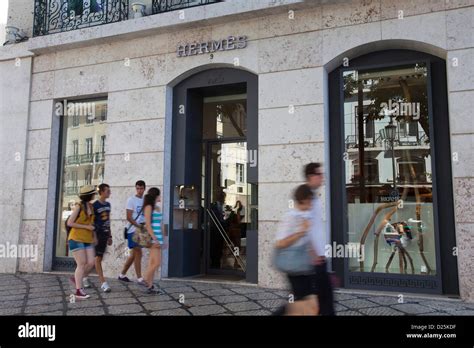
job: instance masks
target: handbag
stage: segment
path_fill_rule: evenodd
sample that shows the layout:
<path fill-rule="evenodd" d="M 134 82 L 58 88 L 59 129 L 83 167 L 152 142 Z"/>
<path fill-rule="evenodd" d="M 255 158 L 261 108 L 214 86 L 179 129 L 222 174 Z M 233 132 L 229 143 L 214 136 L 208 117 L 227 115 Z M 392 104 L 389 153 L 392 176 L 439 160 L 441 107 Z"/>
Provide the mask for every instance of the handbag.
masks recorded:
<path fill-rule="evenodd" d="M 304 244 L 296 246 L 290 246 L 286 248 L 276 248 L 274 252 L 274 256 L 273 260 L 274 266 L 280 271 L 292 275 L 300 275 L 309 274 L 313 273 L 314 268 L 311 262 L 311 257 L 309 253 L 307 244 Z"/>
<path fill-rule="evenodd" d="M 128 238 L 128 231 L 131 227 L 131 224 L 128 225 L 128 226 L 124 228 L 124 239 L 127 240 Z M 140 215 L 141 215 L 143 211 L 143 206 L 138 213 L 134 220 L 137 220 Z"/>
<path fill-rule="evenodd" d="M 140 227 L 137 227 L 134 232 L 132 236 L 132 240 L 138 245 L 142 247 L 148 248 L 150 247 L 152 243 L 151 244 L 152 239 L 146 228 L 144 224 L 141 224 Z"/>

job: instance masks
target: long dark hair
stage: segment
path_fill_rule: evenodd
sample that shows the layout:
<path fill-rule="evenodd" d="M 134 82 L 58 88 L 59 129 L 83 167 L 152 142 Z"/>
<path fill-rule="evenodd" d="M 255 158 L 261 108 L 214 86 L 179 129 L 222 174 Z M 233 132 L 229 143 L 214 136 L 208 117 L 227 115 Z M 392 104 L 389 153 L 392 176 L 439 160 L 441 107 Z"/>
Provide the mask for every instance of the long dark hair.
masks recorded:
<path fill-rule="evenodd" d="M 153 211 L 155 208 L 155 202 L 157 197 L 160 196 L 160 191 L 158 188 L 154 187 L 153 187 L 151 188 L 150 188 L 145 196 L 144 197 L 144 201 L 143 208 L 144 210 L 146 206 L 151 205 Z"/>
<path fill-rule="evenodd" d="M 234 208 L 237 208 L 237 212 L 240 212 L 242 210 L 243 206 L 240 200 L 237 200 L 235 204 Z M 238 205 L 238 209 L 237 207 Z"/>
<path fill-rule="evenodd" d="M 93 210 L 90 215 L 88 214 L 88 210 L 87 207 L 89 202 L 94 198 L 95 194 L 96 193 L 91 193 L 93 194 L 83 195 L 79 196 L 80 200 L 80 204 L 82 211 L 83 209 L 86 215 L 87 216 L 91 216 L 93 214 Z"/>

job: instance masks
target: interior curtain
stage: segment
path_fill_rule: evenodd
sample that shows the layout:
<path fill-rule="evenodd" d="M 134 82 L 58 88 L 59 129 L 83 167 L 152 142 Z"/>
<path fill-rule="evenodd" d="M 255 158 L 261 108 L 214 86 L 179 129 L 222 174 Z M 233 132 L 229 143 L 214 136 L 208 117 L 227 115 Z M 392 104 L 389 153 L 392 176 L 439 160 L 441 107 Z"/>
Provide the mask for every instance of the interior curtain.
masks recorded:
<path fill-rule="evenodd" d="M 77 16 L 83 15 L 84 11 L 84 0 L 68 0 L 68 9 L 69 15 L 72 15 L 72 11 L 74 11 L 74 14 Z M 90 13 L 96 12 L 100 12 L 102 9 L 101 2 L 103 1 L 99 0 L 90 0 L 90 9 Z"/>

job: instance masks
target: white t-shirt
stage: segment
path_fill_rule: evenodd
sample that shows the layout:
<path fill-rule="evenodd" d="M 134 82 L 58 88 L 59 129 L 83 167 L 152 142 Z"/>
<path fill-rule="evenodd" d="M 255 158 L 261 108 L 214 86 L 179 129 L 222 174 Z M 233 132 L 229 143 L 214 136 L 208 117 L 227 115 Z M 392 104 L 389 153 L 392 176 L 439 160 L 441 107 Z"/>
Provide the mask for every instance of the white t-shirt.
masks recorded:
<path fill-rule="evenodd" d="M 127 210 L 131 210 L 133 211 L 132 215 L 132 219 L 133 219 L 138 223 L 145 223 L 144 212 L 140 210 L 142 210 L 143 202 L 143 198 L 140 198 L 135 195 L 128 199 L 126 208 Z M 134 225 L 130 226 L 128 230 L 128 234 L 134 233 L 135 229 Z M 137 218 L 137 216 L 141 211 L 141 213 Z"/>
<path fill-rule="evenodd" d="M 302 224 L 305 219 L 310 219 L 310 225 L 312 225 L 312 211 L 301 211 L 296 209 L 292 209 L 284 214 L 282 219 L 280 222 L 276 235 L 276 241 L 281 240 L 286 238 L 298 232 L 301 232 Z M 309 238 L 308 234 L 295 242 L 292 246 L 299 246 L 309 242 Z"/>

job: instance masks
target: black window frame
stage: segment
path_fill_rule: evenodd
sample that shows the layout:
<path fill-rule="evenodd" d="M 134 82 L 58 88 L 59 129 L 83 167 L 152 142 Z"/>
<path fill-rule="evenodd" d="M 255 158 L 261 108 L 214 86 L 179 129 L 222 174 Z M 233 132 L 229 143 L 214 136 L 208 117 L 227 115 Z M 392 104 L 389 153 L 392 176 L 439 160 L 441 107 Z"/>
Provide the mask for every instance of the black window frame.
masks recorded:
<path fill-rule="evenodd" d="M 58 137 L 55 145 L 56 149 L 52 150 L 57 156 L 58 160 L 53 167 L 50 165 L 56 184 L 54 194 L 54 200 L 50 200 L 53 202 L 52 211 L 54 211 L 51 226 L 52 230 L 51 234 L 52 238 L 51 256 L 48 263 L 44 265 L 44 270 L 65 271 L 73 271 L 75 268 L 75 262 L 73 256 L 56 256 L 57 248 L 57 236 L 60 225 L 59 216 L 61 212 L 57 203 L 62 199 L 62 184 L 64 165 L 65 165 L 63 156 L 64 156 L 66 152 L 65 145 L 67 133 L 65 129 L 65 122 L 67 122 L 67 117 L 59 117 L 58 121 L 53 123 L 53 128 L 57 130 Z M 108 96 L 106 95 L 90 98 L 70 98 L 77 102 L 105 102 L 108 106 Z M 79 144 L 79 151 L 78 158 L 81 158 L 80 149 L 81 144 Z M 75 186 L 78 194 L 79 187 Z"/>
<path fill-rule="evenodd" d="M 426 53 L 409 50 L 385 50 L 370 53 L 350 60 L 349 66 L 340 66 L 330 72 L 328 77 L 329 89 L 329 107 L 330 157 L 331 222 L 332 240 L 341 245 L 348 243 L 347 230 L 348 216 L 345 192 L 345 166 L 343 158 L 345 153 L 343 107 L 344 103 L 343 82 L 343 72 L 350 70 L 361 70 L 391 67 L 421 62 L 425 62 L 428 69 L 427 84 L 430 133 L 432 137 L 431 152 L 433 172 L 433 209 L 436 244 L 436 275 L 389 274 L 366 272 L 349 272 L 347 259 L 332 259 L 332 265 L 337 274 L 341 275 L 342 287 L 351 288 L 391 291 L 459 295 L 457 258 L 452 251 L 456 248 L 452 178 L 449 121 L 447 90 L 446 61 L 440 58 Z"/>

